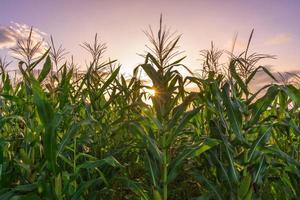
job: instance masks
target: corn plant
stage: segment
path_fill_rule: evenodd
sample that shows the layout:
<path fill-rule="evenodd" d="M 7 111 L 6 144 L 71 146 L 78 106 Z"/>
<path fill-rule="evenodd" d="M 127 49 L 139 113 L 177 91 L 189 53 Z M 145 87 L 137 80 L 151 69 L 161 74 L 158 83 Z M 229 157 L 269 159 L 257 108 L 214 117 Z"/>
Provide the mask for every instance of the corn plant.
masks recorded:
<path fill-rule="evenodd" d="M 86 72 L 79 74 L 73 58 L 70 62 L 64 59 L 66 53 L 62 47 L 56 48 L 51 36 L 50 48 L 45 50 L 41 56 L 37 56 L 41 46 L 40 42 L 33 44 L 31 40 L 32 30 L 26 42 L 23 38 L 13 51 L 18 54 L 18 67 L 22 77 L 20 81 L 13 82 L 7 69 L 8 63 L 1 59 L 0 110 L 0 199 L 141 199 L 145 200 L 190 199 L 297 199 L 300 195 L 300 136 L 299 121 L 300 92 L 296 85 L 291 82 L 280 83 L 273 74 L 264 66 L 259 65 L 259 60 L 274 57 L 264 54 L 250 53 L 250 43 L 253 36 L 252 30 L 246 50 L 238 55 L 217 49 L 212 43 L 212 49 L 201 51 L 203 59 L 201 77 L 193 73 L 183 63 L 185 57 L 179 47 L 180 36 L 164 27 L 161 16 L 157 33 L 151 28 L 145 33 L 150 42 L 141 64 L 134 68 L 132 76 L 128 78 L 120 73 L 120 66 L 116 60 L 106 60 L 102 57 L 107 47 L 96 35 L 93 43 L 83 43 L 82 47 L 90 53 L 92 60 L 88 63 Z M 255 91 L 251 87 L 254 77 L 262 71 L 275 82 Z M 220 56 L 229 55 L 229 61 L 220 65 Z M 189 71 L 189 76 L 183 76 L 178 68 Z M 187 88 L 192 85 L 197 88 L 192 92 Z M 147 76 L 146 81 L 141 78 L 141 72 Z"/>

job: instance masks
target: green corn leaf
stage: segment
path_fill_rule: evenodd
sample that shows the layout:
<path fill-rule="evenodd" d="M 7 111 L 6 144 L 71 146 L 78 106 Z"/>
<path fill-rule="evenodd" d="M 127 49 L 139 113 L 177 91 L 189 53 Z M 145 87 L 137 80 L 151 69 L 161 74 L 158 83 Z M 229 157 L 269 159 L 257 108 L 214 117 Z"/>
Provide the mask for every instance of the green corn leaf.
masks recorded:
<path fill-rule="evenodd" d="M 279 91 L 279 88 L 275 85 L 269 88 L 264 96 L 259 99 L 254 103 L 251 105 L 252 111 L 251 119 L 249 121 L 248 126 L 252 126 L 253 124 L 258 123 L 262 113 L 268 109 L 271 104 L 274 100 Z"/>
<path fill-rule="evenodd" d="M 206 139 L 203 143 L 201 143 L 198 149 L 194 152 L 194 156 L 198 156 L 205 152 L 206 151 L 210 150 L 210 149 L 219 144 L 220 144 L 220 140 L 215 139 L 211 138 Z"/>
<path fill-rule="evenodd" d="M 56 173 L 57 169 L 56 168 L 57 148 L 56 129 L 59 123 L 58 115 L 54 115 L 54 112 L 50 102 L 49 101 L 46 96 L 46 95 L 43 91 L 38 82 L 32 79 L 32 89 L 34 98 L 34 102 L 37 108 L 38 113 L 39 117 L 45 128 L 44 144 L 44 148 L 45 156 L 48 161 L 53 172 Z"/>
<path fill-rule="evenodd" d="M 241 78 L 238 74 L 236 70 L 235 62 L 237 61 L 233 60 L 230 63 L 229 68 L 231 76 L 235 79 L 240 87 L 244 92 L 245 94 L 249 94 L 248 88 L 247 87 Z"/>
<path fill-rule="evenodd" d="M 155 168 L 155 163 L 151 160 L 149 155 L 146 151 L 145 155 L 146 159 L 145 163 L 147 167 L 149 172 L 150 172 L 150 176 L 152 181 L 152 183 L 156 189 L 157 187 L 158 189 L 157 178 L 158 180 L 157 173 L 155 170 L 156 166 Z"/>
<path fill-rule="evenodd" d="M 247 79 L 246 81 L 246 85 L 247 83 L 248 85 L 255 76 L 260 69 L 261 69 L 270 77 L 276 82 L 277 82 L 277 80 L 270 71 L 266 68 L 262 66 L 260 66 L 256 68 L 250 75 Z"/>
<path fill-rule="evenodd" d="M 74 139 L 74 135 L 76 134 L 80 127 L 80 124 L 79 123 L 75 123 L 73 124 L 72 124 L 69 130 L 64 135 L 60 144 L 58 148 L 58 153 L 61 153 L 62 152 L 64 148 L 73 137 Z"/>
<path fill-rule="evenodd" d="M 81 199 L 82 196 L 84 192 L 85 192 L 93 185 L 101 181 L 101 179 L 99 178 L 95 179 L 93 179 L 82 183 L 80 184 L 78 189 L 77 190 L 73 195 L 71 199 L 72 200 L 76 200 Z"/>
<path fill-rule="evenodd" d="M 9 200 L 14 196 L 14 192 L 8 189 L 0 189 L 0 199 L 3 200 Z"/>
<path fill-rule="evenodd" d="M 162 200 L 162 198 L 158 190 L 154 190 L 153 193 L 153 200 Z"/>
<path fill-rule="evenodd" d="M 234 159 L 230 144 L 222 132 L 219 126 L 219 125 L 214 122 L 211 122 L 210 125 L 211 131 L 214 132 L 218 133 L 222 141 L 225 148 L 224 152 L 228 160 L 230 168 L 230 177 L 233 183 L 238 183 L 239 178 L 237 170 L 235 168 Z"/>
<path fill-rule="evenodd" d="M 120 68 L 119 66 L 116 70 L 115 69 L 109 78 L 108 78 L 101 88 L 99 92 L 99 94 L 102 94 L 109 85 L 114 81 L 118 74 L 120 70 Z"/>
<path fill-rule="evenodd" d="M 242 141 L 244 140 L 243 135 L 241 128 L 241 124 L 242 116 L 238 108 L 235 107 L 237 106 L 234 106 L 232 101 L 229 96 L 229 84 L 225 84 L 223 87 L 222 95 L 223 101 L 225 105 L 227 113 L 232 129 L 234 133 L 240 141 Z"/>
<path fill-rule="evenodd" d="M 117 179 L 121 182 L 128 188 L 133 192 L 142 200 L 149 200 L 151 199 L 147 193 L 143 188 L 140 183 L 136 182 L 124 177 L 118 177 Z"/>
<path fill-rule="evenodd" d="M 46 60 L 42 69 L 38 77 L 38 81 L 41 82 L 45 79 L 51 70 L 52 66 L 50 56 L 47 56 Z"/>
<path fill-rule="evenodd" d="M 215 185 L 204 177 L 205 176 L 200 175 L 201 173 L 202 172 L 195 171 L 193 172 L 192 173 L 194 177 L 195 178 L 199 181 L 203 183 L 211 193 L 214 198 L 218 200 L 222 200 L 223 199 L 221 194 L 218 193 L 219 189 L 215 187 Z"/>
<path fill-rule="evenodd" d="M 41 61 L 45 59 L 45 58 L 48 54 L 50 50 L 50 47 L 39 59 L 32 63 L 29 67 L 30 71 L 36 67 Z"/>
<path fill-rule="evenodd" d="M 201 108 L 196 108 L 190 111 L 186 112 L 185 112 L 180 122 L 179 123 L 179 124 L 175 130 L 174 129 L 173 136 L 174 136 L 178 135 L 183 129 L 190 120 L 192 118 L 198 113 L 199 113 L 199 112 Z"/>
<path fill-rule="evenodd" d="M 77 167 L 77 170 L 84 169 L 90 169 L 98 167 L 101 167 L 106 164 L 107 165 L 108 165 L 112 167 L 123 167 L 114 157 L 110 156 L 108 157 L 100 160 L 92 161 L 87 161 Z"/>
<path fill-rule="evenodd" d="M 288 85 L 283 88 L 283 89 L 286 93 L 293 101 L 297 106 L 298 107 L 300 107 L 300 93 L 299 88 L 298 90 L 295 86 L 291 85 Z"/>
<path fill-rule="evenodd" d="M 155 87 L 156 85 L 156 87 L 161 85 L 162 84 L 161 82 L 162 76 L 161 78 L 158 72 L 157 72 L 151 64 L 142 64 L 141 66 L 148 76 L 152 81 L 154 85 Z"/>
<path fill-rule="evenodd" d="M 260 144 L 267 135 L 269 135 L 272 127 L 271 126 L 269 127 L 261 134 L 252 145 L 250 149 L 249 155 L 248 162 L 251 161 L 252 158 L 256 149 L 257 149 L 257 146 L 260 145 Z"/>
<path fill-rule="evenodd" d="M 261 149 L 265 154 L 269 154 L 275 156 L 276 156 L 285 161 L 287 165 L 288 164 L 293 165 L 297 167 L 299 169 L 300 169 L 300 162 L 296 160 L 290 156 L 286 153 L 281 150 L 276 146 L 272 145 L 264 147 L 261 147 Z M 298 171 L 300 172 L 299 170 Z"/>
<path fill-rule="evenodd" d="M 248 194 L 251 193 L 252 193 L 251 188 L 251 177 L 250 175 L 246 175 L 242 180 L 239 187 L 238 191 L 238 195 L 239 199 L 244 200 L 251 200 L 251 195 Z"/>
<path fill-rule="evenodd" d="M 150 58 L 151 62 L 153 62 L 156 67 L 160 69 L 162 68 L 162 65 L 161 67 L 159 63 L 152 54 L 148 53 L 146 56 L 145 61 L 145 65 L 146 63 L 147 65 Z M 143 69 L 145 70 L 144 67 Z"/>
<path fill-rule="evenodd" d="M 138 135 L 139 136 L 147 142 L 145 143 L 150 145 L 147 147 L 152 156 L 160 163 L 162 163 L 162 153 L 158 146 L 156 142 L 153 138 L 149 137 L 149 136 L 145 131 L 139 124 L 132 122 L 130 125 L 132 131 Z"/>
<path fill-rule="evenodd" d="M 260 158 L 259 165 L 259 166 L 256 172 L 255 176 L 253 180 L 254 183 L 257 183 L 259 179 L 259 177 L 261 173 L 262 169 L 263 170 L 265 162 L 265 160 L 264 155 L 261 160 Z"/>

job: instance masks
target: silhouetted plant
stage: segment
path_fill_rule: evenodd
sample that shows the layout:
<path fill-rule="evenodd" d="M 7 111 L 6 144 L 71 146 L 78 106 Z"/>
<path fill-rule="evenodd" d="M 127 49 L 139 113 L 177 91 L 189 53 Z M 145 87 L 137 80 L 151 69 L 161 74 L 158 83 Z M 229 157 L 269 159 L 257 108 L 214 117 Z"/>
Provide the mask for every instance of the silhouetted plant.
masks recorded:
<path fill-rule="evenodd" d="M 54 37 L 50 36 L 50 44 L 47 44 L 50 46 L 50 50 L 49 55 L 50 55 L 53 62 L 54 62 L 56 69 L 56 73 L 59 69 L 58 68 L 59 61 L 60 63 L 65 57 L 68 53 L 62 46 L 61 44 L 58 48 L 56 48 L 54 43 L 53 38 Z"/>
<path fill-rule="evenodd" d="M 95 34 L 94 40 L 93 43 L 84 42 L 84 43 L 80 45 L 82 47 L 89 52 L 92 57 L 92 62 L 90 63 L 93 63 L 95 67 L 98 67 L 100 64 L 100 60 L 105 52 L 107 48 L 106 44 L 99 41 L 98 38 L 98 34 Z"/>
<path fill-rule="evenodd" d="M 33 32 L 33 28 L 31 27 L 27 38 L 18 38 L 17 41 L 16 47 L 11 48 L 12 52 L 17 55 L 14 57 L 19 60 L 24 61 L 27 66 L 30 66 L 34 60 L 36 60 L 41 52 L 42 50 L 41 46 L 42 48 L 43 41 L 34 41 L 32 37 Z"/>

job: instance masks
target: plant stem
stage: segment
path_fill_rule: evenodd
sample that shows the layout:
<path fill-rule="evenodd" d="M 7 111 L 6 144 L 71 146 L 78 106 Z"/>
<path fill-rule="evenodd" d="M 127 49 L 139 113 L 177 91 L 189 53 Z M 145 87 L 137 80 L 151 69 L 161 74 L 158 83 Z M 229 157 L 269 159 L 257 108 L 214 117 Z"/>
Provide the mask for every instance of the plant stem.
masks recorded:
<path fill-rule="evenodd" d="M 164 133 L 163 140 L 163 200 L 167 200 L 167 175 L 168 171 L 167 156 L 167 151 L 165 142 L 166 140 L 166 136 Z"/>
<path fill-rule="evenodd" d="M 164 149 L 163 156 L 163 200 L 167 200 L 167 160 L 166 149 Z"/>
<path fill-rule="evenodd" d="M 74 139 L 74 143 L 73 158 L 73 172 L 75 176 L 76 173 L 76 148 L 77 144 L 76 137 Z M 77 189 L 77 185 L 76 180 L 74 180 L 74 185 L 76 191 Z"/>

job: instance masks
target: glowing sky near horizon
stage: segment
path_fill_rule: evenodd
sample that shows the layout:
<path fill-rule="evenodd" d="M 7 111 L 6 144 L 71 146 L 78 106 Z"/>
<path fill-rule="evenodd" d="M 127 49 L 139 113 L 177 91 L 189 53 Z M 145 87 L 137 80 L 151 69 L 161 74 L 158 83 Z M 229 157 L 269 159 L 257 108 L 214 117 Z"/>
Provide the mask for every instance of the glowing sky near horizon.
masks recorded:
<path fill-rule="evenodd" d="M 78 44 L 87 41 L 92 41 L 95 33 L 99 34 L 101 40 L 107 43 L 108 47 L 105 57 L 115 59 L 123 66 L 122 71 L 129 74 L 133 68 L 144 60 L 136 53 L 143 53 L 147 39 L 142 31 L 150 24 L 153 28 L 157 28 L 160 13 L 163 13 L 165 23 L 173 30 L 183 34 L 180 43 L 181 48 L 188 57 L 184 62 L 192 70 L 200 69 L 201 63 L 199 50 L 210 48 L 210 42 L 213 41 L 219 49 L 230 49 L 234 35 L 238 32 L 237 50 L 241 51 L 246 44 L 251 30 L 255 29 L 251 50 L 255 52 L 277 55 L 277 60 L 270 60 L 265 62 L 272 65 L 273 71 L 300 71 L 300 0 L 283 1 L 279 0 L 255 0 L 251 1 L 241 0 L 230 0 L 226 1 L 218 0 L 194 0 L 178 1 L 154 0 L 150 1 L 142 0 L 112 0 L 108 1 L 94 0 L 85 1 L 81 0 L 53 0 L 49 1 L 27 0 L 20 1 L 16 0 L 0 0 L 0 52 L 2 56 L 11 54 L 7 48 L 1 48 L 1 30 L 15 23 L 32 26 L 45 33 L 45 40 L 49 40 L 50 33 L 54 38 L 56 43 L 61 44 L 70 52 L 69 56 L 74 55 L 75 61 L 82 65 L 89 60 L 88 56 Z"/>

